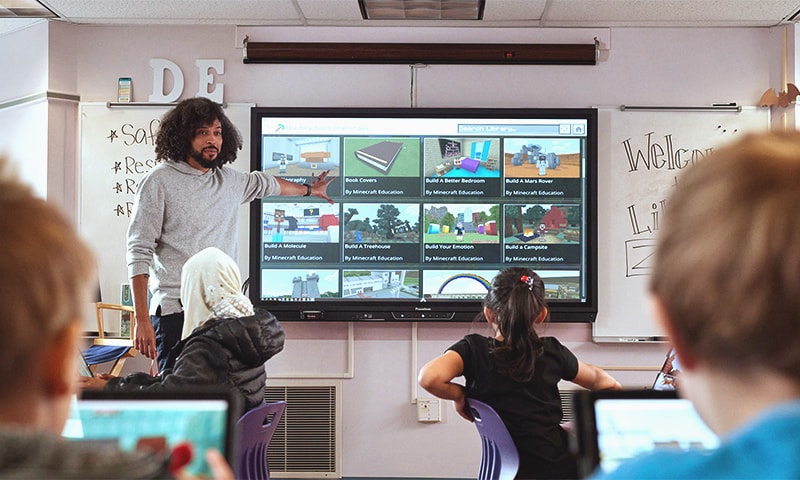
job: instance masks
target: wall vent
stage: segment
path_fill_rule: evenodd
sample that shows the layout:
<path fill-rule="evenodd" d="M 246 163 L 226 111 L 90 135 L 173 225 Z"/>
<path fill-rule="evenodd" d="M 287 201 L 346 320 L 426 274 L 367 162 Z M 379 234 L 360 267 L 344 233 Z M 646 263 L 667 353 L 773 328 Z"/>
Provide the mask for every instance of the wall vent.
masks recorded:
<path fill-rule="evenodd" d="M 321 385 L 292 384 L 279 386 L 270 385 L 265 388 L 265 401 L 270 402 L 282 400 L 286 402 L 286 409 L 270 443 L 268 449 L 268 460 L 271 478 L 340 478 L 340 427 L 338 419 L 339 405 L 339 384 Z"/>
<path fill-rule="evenodd" d="M 569 422 L 574 420 L 573 398 L 575 391 L 574 389 L 561 389 L 560 392 L 561 402 L 563 413 L 562 422 Z"/>

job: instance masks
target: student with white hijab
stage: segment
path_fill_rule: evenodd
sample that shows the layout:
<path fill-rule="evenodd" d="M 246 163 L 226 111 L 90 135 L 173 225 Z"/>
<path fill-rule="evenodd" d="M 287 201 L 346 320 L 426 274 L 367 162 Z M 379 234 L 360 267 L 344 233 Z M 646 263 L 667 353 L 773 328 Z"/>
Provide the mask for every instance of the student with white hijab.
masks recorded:
<path fill-rule="evenodd" d="M 186 339 L 197 327 L 214 318 L 236 318 L 254 315 L 253 305 L 249 299 L 240 292 L 241 281 L 238 266 L 232 259 L 217 248 L 209 247 L 199 252 L 188 260 L 183 268 L 181 278 L 181 301 L 185 312 L 184 324 L 181 339 Z"/>
<path fill-rule="evenodd" d="M 282 350 L 285 336 L 281 325 L 271 313 L 261 310 L 255 311 L 251 302 L 240 290 L 241 279 L 238 267 L 230 257 L 217 248 L 211 247 L 198 252 L 184 264 L 181 279 L 181 299 L 185 312 L 182 340 L 170 351 L 163 372 L 155 377 L 143 372 L 133 373 L 125 377 L 82 377 L 82 388 L 103 388 L 107 390 L 162 390 L 195 386 L 226 385 L 239 394 L 245 411 L 262 404 L 266 377 L 265 362 Z"/>

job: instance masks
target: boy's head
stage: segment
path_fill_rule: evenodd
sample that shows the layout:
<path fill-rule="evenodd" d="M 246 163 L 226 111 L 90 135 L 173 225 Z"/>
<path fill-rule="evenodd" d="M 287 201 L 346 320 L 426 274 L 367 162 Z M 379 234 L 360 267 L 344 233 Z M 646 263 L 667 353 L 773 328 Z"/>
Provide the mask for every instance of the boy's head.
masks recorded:
<path fill-rule="evenodd" d="M 681 177 L 668 202 L 665 222 L 659 232 L 654 269 L 650 287 L 663 309 L 672 330 L 691 354 L 713 368 L 734 373 L 740 368 L 768 369 L 800 383 L 800 272 L 800 132 L 776 132 L 747 136 L 714 152 L 709 158 L 691 168 Z"/>
<path fill-rule="evenodd" d="M 0 364 L 4 365 L 0 379 L 0 404 L 5 407 L 32 391 L 43 396 L 68 397 L 75 378 L 76 339 L 80 319 L 90 299 L 90 292 L 96 274 L 93 256 L 63 215 L 56 207 L 35 196 L 31 189 L 17 180 L 11 173 L 9 163 L 0 155 L 0 281 Z M 68 356 L 64 365 L 54 365 L 60 353 Z M 60 378 L 70 383 L 64 385 Z"/>

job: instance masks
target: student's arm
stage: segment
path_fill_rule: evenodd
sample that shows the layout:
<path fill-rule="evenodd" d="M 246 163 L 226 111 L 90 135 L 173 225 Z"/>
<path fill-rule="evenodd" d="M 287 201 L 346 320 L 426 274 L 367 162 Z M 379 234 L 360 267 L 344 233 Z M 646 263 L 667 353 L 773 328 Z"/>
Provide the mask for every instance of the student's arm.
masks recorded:
<path fill-rule="evenodd" d="M 78 381 L 77 386 L 79 390 L 103 390 L 110 379 L 115 377 L 105 373 L 90 377 L 83 376 L 79 377 Z"/>
<path fill-rule="evenodd" d="M 420 386 L 433 395 L 440 398 L 454 401 L 457 412 L 465 419 L 472 421 L 472 417 L 466 406 L 465 391 L 463 386 L 451 381 L 462 375 L 464 366 L 462 357 L 454 351 L 448 349 L 446 353 L 432 360 L 422 367 L 418 379 Z"/>
<path fill-rule="evenodd" d="M 310 196 L 318 197 L 323 199 L 332 205 L 333 201 L 326 192 L 327 187 L 335 177 L 328 178 L 329 171 L 325 171 L 317 177 L 312 173 L 311 187 Z M 281 191 L 280 195 L 285 196 L 305 196 L 308 192 L 306 184 L 291 182 L 279 177 L 275 177 L 279 184 Z"/>
<path fill-rule="evenodd" d="M 136 372 L 120 377 L 112 377 L 107 380 L 105 391 L 117 391 L 158 392 L 221 385 L 228 385 L 231 381 L 238 382 L 238 380 L 230 378 L 230 368 L 227 355 L 216 337 L 208 337 L 200 335 L 178 343 L 173 349 L 172 354 L 178 353 L 173 368 L 166 370 L 157 376 L 153 376 L 145 372 Z"/>
<path fill-rule="evenodd" d="M 156 342 L 154 330 L 150 319 L 148 307 L 148 287 L 149 275 L 142 274 L 131 277 L 131 289 L 133 297 L 135 325 L 134 326 L 134 347 L 146 357 L 152 359 L 156 358 Z"/>
<path fill-rule="evenodd" d="M 619 390 L 623 388 L 620 383 L 604 370 L 596 366 L 585 363 L 579 360 L 578 363 L 578 372 L 572 382 L 578 385 L 591 390 Z"/>

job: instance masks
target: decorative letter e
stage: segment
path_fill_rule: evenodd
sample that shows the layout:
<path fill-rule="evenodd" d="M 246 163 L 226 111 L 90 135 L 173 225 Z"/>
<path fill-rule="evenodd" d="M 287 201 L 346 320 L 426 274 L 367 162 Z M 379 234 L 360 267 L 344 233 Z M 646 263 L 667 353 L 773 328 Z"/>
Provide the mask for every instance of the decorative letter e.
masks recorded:
<path fill-rule="evenodd" d="M 220 59 L 198 59 L 195 63 L 199 70 L 199 86 L 197 96 L 207 98 L 217 103 L 222 104 L 223 100 L 224 85 L 220 83 L 215 85 L 215 77 L 211 72 L 212 70 L 219 74 L 224 74 L 224 60 Z M 210 89 L 211 85 L 215 88 Z"/>

